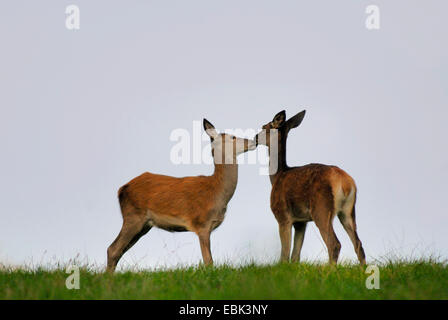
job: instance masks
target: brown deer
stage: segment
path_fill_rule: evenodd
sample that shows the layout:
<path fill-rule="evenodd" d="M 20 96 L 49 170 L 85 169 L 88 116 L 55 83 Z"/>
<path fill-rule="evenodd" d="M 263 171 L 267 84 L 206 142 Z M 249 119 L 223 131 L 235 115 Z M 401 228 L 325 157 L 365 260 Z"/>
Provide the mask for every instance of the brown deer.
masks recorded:
<path fill-rule="evenodd" d="M 330 263 L 337 263 L 341 245 L 333 229 L 333 219 L 337 215 L 345 230 L 348 234 L 353 244 L 360 263 L 365 265 L 365 254 L 356 230 L 355 211 L 355 206 L 357 189 L 354 180 L 343 170 L 335 166 L 320 164 L 311 164 L 295 167 L 289 167 L 286 162 L 286 144 L 289 131 L 299 126 L 305 116 L 305 110 L 286 121 L 286 114 L 283 110 L 275 116 L 272 121 L 263 126 L 262 131 L 255 136 L 256 145 L 261 144 L 267 145 L 269 152 L 270 180 L 272 185 L 271 198 L 271 208 L 278 223 L 281 243 L 281 261 L 290 261 L 291 235 L 292 225 L 295 229 L 294 238 L 294 246 L 292 251 L 291 260 L 295 262 L 299 261 L 306 228 L 308 221 L 314 221 L 328 249 Z"/>
<path fill-rule="evenodd" d="M 107 271 L 113 272 L 121 256 L 154 226 L 171 232 L 192 231 L 198 235 L 204 264 L 209 265 L 213 263 L 210 247 L 210 235 L 223 221 L 227 205 L 234 193 L 237 184 L 238 172 L 237 155 L 256 148 L 255 141 L 239 138 L 225 133 L 219 134 L 211 123 L 204 119 L 203 126 L 210 138 L 215 169 L 212 176 L 199 176 L 178 178 L 146 172 L 130 181 L 119 189 L 118 196 L 123 218 L 123 223 L 120 233 L 107 250 Z"/>

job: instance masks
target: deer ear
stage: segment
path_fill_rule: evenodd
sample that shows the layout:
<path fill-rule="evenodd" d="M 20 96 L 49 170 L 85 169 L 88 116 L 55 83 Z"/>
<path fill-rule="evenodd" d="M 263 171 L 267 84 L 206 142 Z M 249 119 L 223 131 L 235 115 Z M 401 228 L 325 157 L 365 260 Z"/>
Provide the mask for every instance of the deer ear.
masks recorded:
<path fill-rule="evenodd" d="M 203 121 L 203 125 L 204 129 L 209 136 L 214 139 L 215 138 L 219 135 L 218 134 L 214 126 L 208 120 L 204 118 Z"/>
<path fill-rule="evenodd" d="M 277 128 L 281 126 L 284 122 L 286 118 L 286 115 L 285 110 L 282 110 L 282 111 L 276 114 L 272 121 L 272 124 Z"/>
<path fill-rule="evenodd" d="M 304 116 L 305 116 L 306 110 L 304 110 L 289 119 L 286 123 L 286 124 L 288 127 L 288 129 L 290 129 L 298 127 L 303 120 Z"/>

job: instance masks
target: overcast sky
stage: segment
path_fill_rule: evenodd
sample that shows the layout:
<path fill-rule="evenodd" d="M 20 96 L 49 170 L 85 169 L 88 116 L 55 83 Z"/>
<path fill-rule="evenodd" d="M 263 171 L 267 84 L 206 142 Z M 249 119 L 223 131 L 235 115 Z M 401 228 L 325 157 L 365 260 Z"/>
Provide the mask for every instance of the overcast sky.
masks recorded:
<path fill-rule="evenodd" d="M 170 151 L 176 143 L 169 139 L 173 130 L 181 128 L 192 131 L 194 121 L 210 120 L 218 129 L 259 128 L 284 108 L 289 117 L 304 109 L 308 112 L 300 127 L 289 133 L 287 161 L 290 166 L 315 162 L 338 165 L 354 178 L 358 187 L 357 217 L 358 231 L 370 263 L 381 257 L 397 255 L 407 257 L 433 253 L 448 259 L 448 218 L 446 205 L 448 172 L 447 129 L 448 114 L 447 1 L 195 1 L 28 1 L 8 0 L 0 2 L 0 151 L 0 263 L 44 263 L 65 262 L 77 255 L 99 265 L 105 265 L 107 248 L 120 231 L 122 221 L 116 194 L 119 187 L 145 171 L 176 176 L 211 174 L 214 166 L 206 164 L 177 165 L 170 161 Z M 259 175 L 260 163 L 240 166 L 238 186 L 228 208 L 225 221 L 212 235 L 212 253 L 217 263 L 272 262 L 280 256 L 280 245 L 277 223 L 269 207 L 270 187 L 269 177 Z M 155 267 L 194 264 L 201 261 L 200 246 L 194 233 L 174 233 L 153 229 L 120 260 L 119 266 Z M 314 223 L 310 223 L 305 238 L 302 257 L 309 260 L 328 259 L 326 249 Z M 76 3 L 80 9 L 80 30 L 68 30 L 65 25 L 65 6 Z M 347 235 L 335 219 L 336 232 L 342 244 L 341 259 L 355 260 L 356 256 Z M 367 30 L 365 8 L 371 4 L 380 6 L 380 30 Z"/>

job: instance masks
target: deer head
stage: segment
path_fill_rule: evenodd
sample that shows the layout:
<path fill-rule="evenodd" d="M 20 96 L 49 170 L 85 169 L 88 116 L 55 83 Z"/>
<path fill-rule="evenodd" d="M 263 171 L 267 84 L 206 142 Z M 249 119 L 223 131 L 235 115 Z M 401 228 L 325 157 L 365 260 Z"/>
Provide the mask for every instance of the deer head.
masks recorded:
<path fill-rule="evenodd" d="M 271 147 L 271 143 L 276 143 L 280 144 L 285 141 L 290 130 L 299 126 L 305 116 L 306 110 L 304 110 L 289 119 L 285 121 L 286 117 L 285 109 L 274 116 L 273 120 L 262 126 L 262 131 L 255 136 L 256 145 L 261 144 L 266 146 Z M 273 135 L 277 135 L 277 139 L 274 138 Z"/>
<path fill-rule="evenodd" d="M 237 164 L 236 157 L 241 154 L 247 151 L 256 149 L 256 144 L 254 140 L 251 140 L 237 137 L 229 134 L 223 133 L 219 134 L 214 127 L 208 120 L 204 119 L 203 122 L 204 129 L 211 140 L 212 155 L 214 159 L 214 164 Z"/>

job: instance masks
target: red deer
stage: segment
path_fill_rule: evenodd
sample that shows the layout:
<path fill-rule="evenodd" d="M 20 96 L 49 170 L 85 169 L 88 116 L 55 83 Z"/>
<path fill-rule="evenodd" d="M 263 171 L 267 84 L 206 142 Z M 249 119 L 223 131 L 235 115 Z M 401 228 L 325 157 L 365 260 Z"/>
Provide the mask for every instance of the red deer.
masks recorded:
<path fill-rule="evenodd" d="M 214 173 L 210 176 L 183 177 L 179 178 L 146 172 L 130 181 L 119 189 L 118 196 L 123 218 L 123 223 L 120 233 L 107 250 L 108 259 L 107 264 L 107 270 L 113 273 L 121 256 L 154 226 L 171 232 L 192 231 L 198 235 L 204 264 L 209 265 L 213 263 L 210 247 L 210 235 L 223 221 L 227 205 L 234 193 L 237 184 L 238 172 L 237 156 L 249 150 L 254 150 L 256 146 L 253 140 L 239 138 L 225 133 L 219 134 L 211 123 L 204 119 L 203 124 L 205 129 L 211 140 L 212 155 L 214 160 Z"/>
<path fill-rule="evenodd" d="M 345 230 L 348 234 L 353 244 L 360 263 L 365 265 L 365 254 L 356 230 L 355 211 L 355 206 L 357 189 L 354 180 L 343 170 L 335 166 L 315 163 L 296 167 L 289 167 L 286 162 L 286 144 L 289 131 L 299 126 L 305 116 L 305 110 L 286 121 L 286 114 L 283 110 L 275 116 L 272 121 L 263 126 L 261 132 L 255 136 L 256 145 L 263 144 L 269 148 L 270 176 L 272 187 L 270 203 L 274 215 L 279 225 L 279 231 L 281 242 L 281 261 L 290 261 L 291 235 L 292 225 L 295 229 L 294 238 L 294 246 L 292 251 L 291 260 L 295 262 L 299 261 L 306 228 L 308 221 L 314 221 L 328 249 L 330 263 L 337 263 L 341 246 L 333 228 L 333 219 L 337 215 Z"/>

